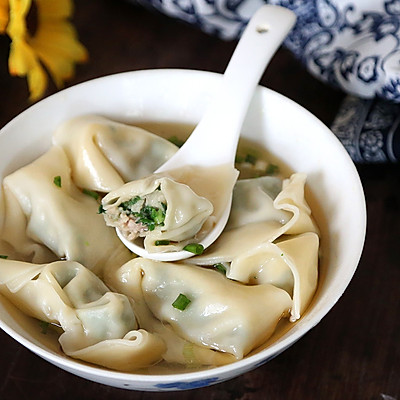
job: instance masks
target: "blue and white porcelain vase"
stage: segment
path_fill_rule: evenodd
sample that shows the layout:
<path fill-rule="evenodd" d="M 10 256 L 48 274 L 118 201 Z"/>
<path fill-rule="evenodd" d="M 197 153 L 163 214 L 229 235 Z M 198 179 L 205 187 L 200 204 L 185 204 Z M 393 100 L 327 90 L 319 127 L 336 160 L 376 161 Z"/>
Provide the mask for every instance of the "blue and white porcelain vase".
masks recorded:
<path fill-rule="evenodd" d="M 297 24 L 285 42 L 285 46 L 296 55 L 313 75 L 350 93 L 367 99 L 376 96 L 400 103 L 400 0 L 226 0 L 133 0 L 136 2 L 159 11 L 165 14 L 197 26 L 205 32 L 227 39 L 235 39 L 239 37 L 252 14 L 262 5 L 266 3 L 284 6 L 294 11 L 297 16 Z"/>
<path fill-rule="evenodd" d="M 344 101 L 332 126 L 334 132 L 342 142 L 355 162 L 396 162 L 400 157 L 400 120 L 398 116 L 400 112 L 400 0 L 129 0 L 196 26 L 205 32 L 226 39 L 238 39 L 248 21 L 257 9 L 266 3 L 283 6 L 293 10 L 297 16 L 297 22 L 284 44 L 306 67 L 310 73 L 319 79 L 342 90 L 349 95 Z"/>

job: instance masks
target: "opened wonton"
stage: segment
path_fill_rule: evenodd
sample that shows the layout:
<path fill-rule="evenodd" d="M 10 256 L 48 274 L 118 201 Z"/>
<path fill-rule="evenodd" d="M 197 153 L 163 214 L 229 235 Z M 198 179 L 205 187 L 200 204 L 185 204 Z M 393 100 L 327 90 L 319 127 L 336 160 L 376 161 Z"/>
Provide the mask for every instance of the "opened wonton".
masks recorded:
<path fill-rule="evenodd" d="M 128 183 L 105 196 L 102 201 L 103 213 L 107 225 L 117 227 L 128 240 L 133 240 L 139 237 L 145 237 L 144 246 L 149 251 L 169 251 L 173 249 L 182 249 L 188 242 L 198 240 L 196 236 L 207 219 L 213 213 L 213 207 L 209 200 L 199 196 L 188 186 L 174 181 L 170 178 L 154 175 L 144 179 Z"/>

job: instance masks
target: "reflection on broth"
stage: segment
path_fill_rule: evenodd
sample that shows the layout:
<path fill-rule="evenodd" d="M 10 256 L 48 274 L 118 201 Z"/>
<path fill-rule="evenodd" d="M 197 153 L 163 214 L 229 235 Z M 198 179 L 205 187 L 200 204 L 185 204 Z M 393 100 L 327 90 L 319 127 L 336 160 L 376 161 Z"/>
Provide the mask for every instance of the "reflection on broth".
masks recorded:
<path fill-rule="evenodd" d="M 221 237 L 203 253 L 179 263 L 163 263 L 135 257 L 121 243 L 113 230 L 105 225 L 101 199 L 126 183 L 149 175 L 179 149 L 172 142 L 181 144 L 194 128 L 190 125 L 144 122 L 129 126 L 95 116 L 83 116 L 67 122 L 55 132 L 52 148 L 37 160 L 6 177 L 3 182 L 2 230 L 0 234 L 0 292 L 4 297 L 2 304 L 14 319 L 34 341 L 57 352 L 61 351 L 75 359 L 118 371 L 164 374 L 204 369 L 235 362 L 264 348 L 279 338 L 303 315 L 313 298 L 318 282 L 319 231 L 304 195 L 306 175 L 295 173 L 257 144 L 244 139 L 239 142 L 236 165 L 240 172 L 240 179 L 235 186 L 230 220 Z M 203 187 L 205 193 L 218 194 L 218 188 Z M 312 202 L 313 213 L 315 205 L 311 194 L 307 193 Z M 189 181 L 196 173 L 189 173 Z"/>

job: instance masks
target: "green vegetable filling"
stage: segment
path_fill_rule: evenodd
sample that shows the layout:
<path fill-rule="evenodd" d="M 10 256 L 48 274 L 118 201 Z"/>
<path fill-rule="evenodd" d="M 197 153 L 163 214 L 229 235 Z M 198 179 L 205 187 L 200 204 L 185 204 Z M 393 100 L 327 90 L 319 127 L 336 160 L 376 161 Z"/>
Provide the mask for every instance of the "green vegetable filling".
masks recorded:
<path fill-rule="evenodd" d="M 186 309 L 187 307 L 191 302 L 191 301 L 188 297 L 181 293 L 180 293 L 178 297 L 176 299 L 172 304 L 173 307 L 177 309 L 182 311 Z"/>
<path fill-rule="evenodd" d="M 9 257 L 6 255 L 0 255 L 0 259 L 6 259 Z"/>
<path fill-rule="evenodd" d="M 128 214 L 132 213 L 132 206 L 134 206 L 137 202 L 141 200 L 141 198 L 140 196 L 136 196 L 132 198 L 131 199 L 121 203 L 119 206 L 121 208 Z"/>
<path fill-rule="evenodd" d="M 145 199 L 142 206 L 139 211 L 134 211 L 133 206 L 143 199 L 139 196 L 135 196 L 129 200 L 121 203 L 119 206 L 128 216 L 132 216 L 135 220 L 136 223 L 140 223 L 148 228 L 149 231 L 153 231 L 156 226 L 163 226 L 165 221 L 166 211 L 167 205 L 161 202 L 161 208 L 152 206 L 145 205 Z"/>

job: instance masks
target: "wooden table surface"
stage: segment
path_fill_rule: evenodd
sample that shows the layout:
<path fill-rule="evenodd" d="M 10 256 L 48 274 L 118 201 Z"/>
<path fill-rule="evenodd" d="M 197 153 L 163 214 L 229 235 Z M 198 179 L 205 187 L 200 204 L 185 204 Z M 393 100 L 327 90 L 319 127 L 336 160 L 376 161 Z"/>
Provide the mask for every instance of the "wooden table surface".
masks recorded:
<path fill-rule="evenodd" d="M 189 391 L 166 393 L 148 393 L 122 390 L 87 381 L 57 368 L 28 351 L 3 332 L 0 332 L 0 400 L 19 399 L 113 399 L 207 399 L 211 400 L 246 399 L 326 399 L 400 400 L 400 316 L 399 312 L 400 254 L 400 169 L 398 165 L 358 166 L 365 191 L 368 211 L 368 227 L 365 247 L 357 272 L 345 293 L 328 315 L 302 339 L 278 357 L 259 368 L 229 381 L 211 387 Z M 193 27 L 121 1 L 113 0 L 87 0 L 76 2 L 74 21 L 82 41 L 90 51 L 90 62 L 78 67 L 74 78 L 67 86 L 105 75 L 130 70 L 158 68 L 187 68 L 223 72 L 235 45 L 207 35 Z M 261 83 L 291 98 L 306 108 L 328 125 L 332 122 L 343 96 L 340 91 L 327 87 L 309 75 L 287 50 L 279 49 Z M 26 83 L 23 79 L 9 77 L 7 70 L 8 39 L 0 35 L 0 127 L 28 106 Z M 50 86 L 47 95 L 56 90 Z"/>

